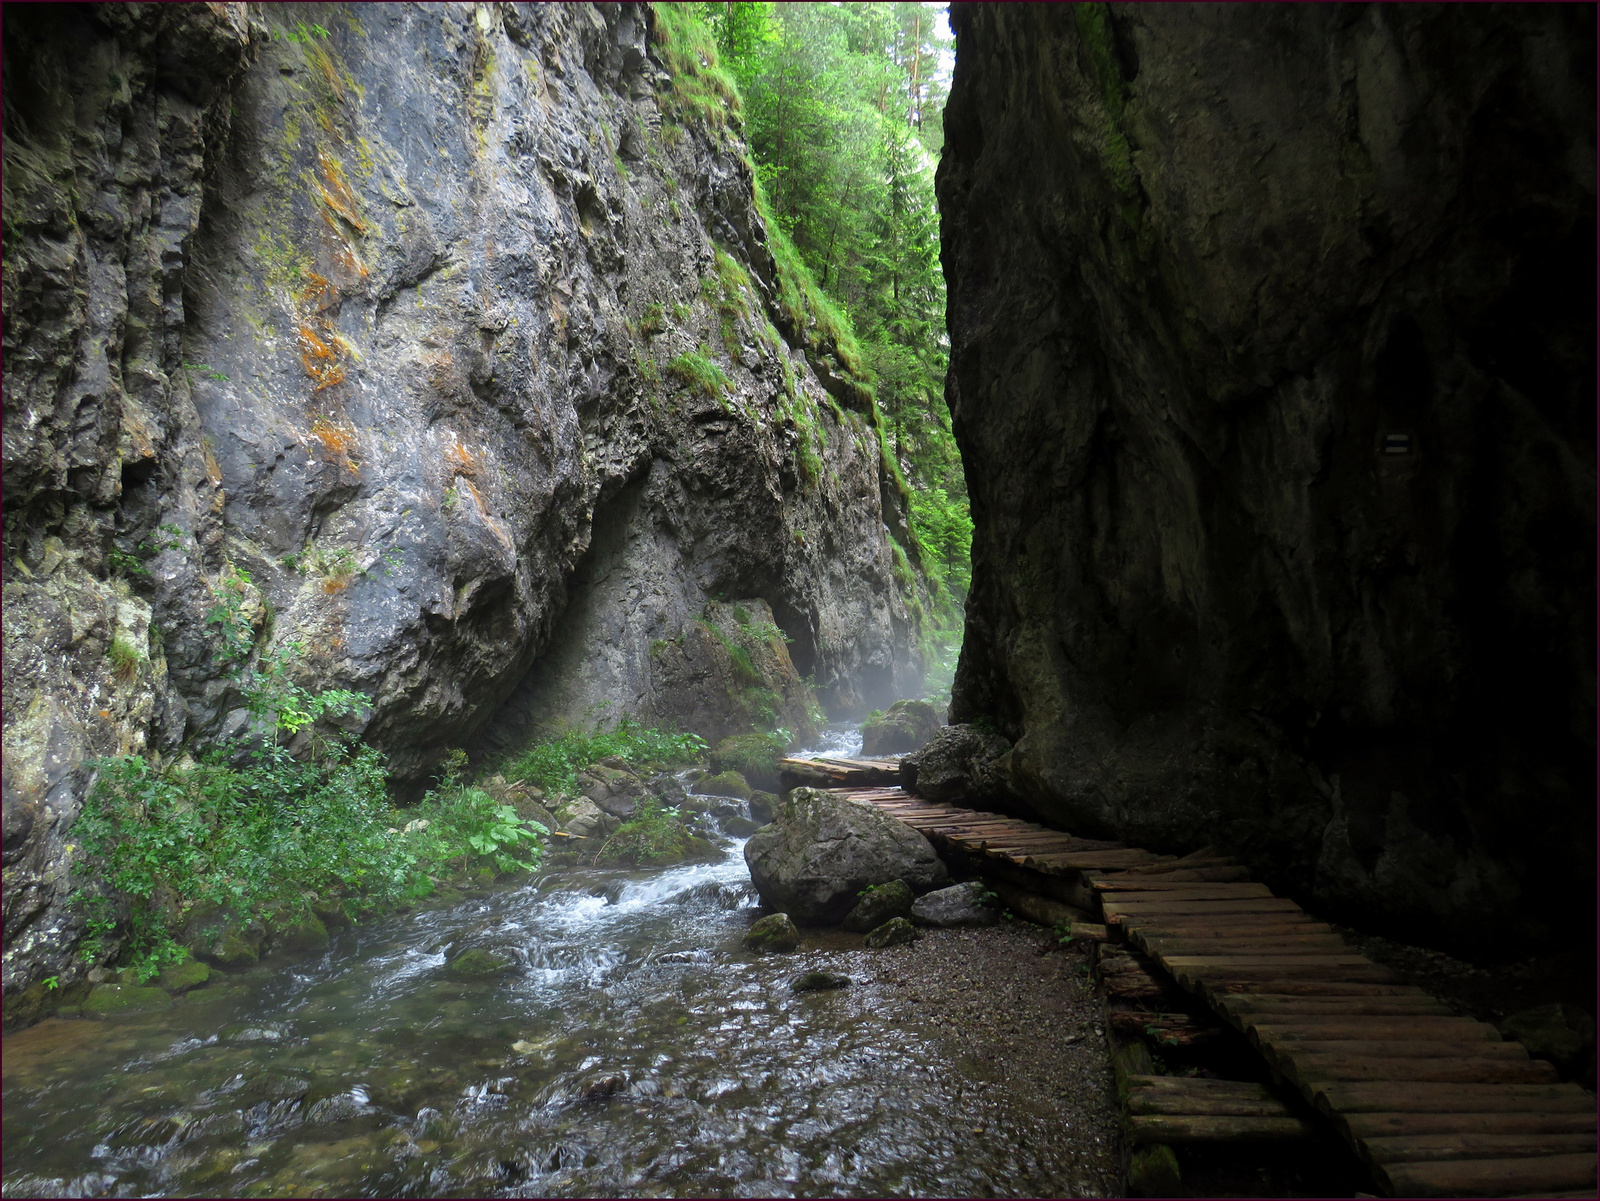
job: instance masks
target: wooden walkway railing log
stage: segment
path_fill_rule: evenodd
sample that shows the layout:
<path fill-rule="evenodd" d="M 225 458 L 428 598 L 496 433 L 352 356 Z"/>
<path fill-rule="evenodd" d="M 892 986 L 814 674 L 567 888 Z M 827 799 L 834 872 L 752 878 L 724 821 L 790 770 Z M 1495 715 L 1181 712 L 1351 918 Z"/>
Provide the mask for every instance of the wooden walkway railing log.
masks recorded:
<path fill-rule="evenodd" d="M 1396 1196 L 1596 1196 L 1596 1098 L 1482 1022 L 1463 1017 L 1345 944 L 1332 928 L 1248 877 L 1248 871 L 1210 848 L 1178 858 L 1104 840 L 1086 839 L 1002 815 L 920 800 L 896 786 L 894 763 L 838 761 L 808 777 L 856 801 L 874 806 L 926 834 L 941 849 L 1053 878 L 1087 906 L 1097 904 L 1110 934 L 1146 956 L 1172 984 L 1129 982 L 1135 988 L 1176 986 L 1197 997 L 1260 1052 L 1273 1073 L 1325 1116 L 1370 1169 L 1379 1187 Z M 1177 1143 L 1193 1137 L 1223 1137 L 1232 1125 L 1264 1122 L 1285 1138 L 1304 1133 L 1303 1121 L 1259 1085 L 1175 1083 L 1176 1078 L 1129 1076 L 1129 1108 L 1135 1136 Z"/>

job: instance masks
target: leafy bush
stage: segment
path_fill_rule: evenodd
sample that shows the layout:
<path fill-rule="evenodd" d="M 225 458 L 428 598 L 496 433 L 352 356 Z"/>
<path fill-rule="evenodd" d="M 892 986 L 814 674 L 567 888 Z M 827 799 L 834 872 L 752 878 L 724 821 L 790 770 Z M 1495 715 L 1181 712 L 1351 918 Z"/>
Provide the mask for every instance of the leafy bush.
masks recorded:
<path fill-rule="evenodd" d="M 586 734 L 572 730 L 556 738 L 531 746 L 500 767 L 501 773 L 509 780 L 526 782 L 550 792 L 570 792 L 575 790 L 577 774 L 591 764 L 606 758 L 619 757 L 633 765 L 652 762 L 670 765 L 697 762 L 706 752 L 706 742 L 692 733 L 675 734 L 646 727 L 628 718 L 622 718 L 614 729 Z"/>
<path fill-rule="evenodd" d="M 656 798 L 648 797 L 638 806 L 634 816 L 624 823 L 609 837 L 596 854 L 596 863 L 622 863 L 643 864 L 678 861 L 690 848 L 690 835 L 681 821 L 676 808 L 662 806 Z"/>

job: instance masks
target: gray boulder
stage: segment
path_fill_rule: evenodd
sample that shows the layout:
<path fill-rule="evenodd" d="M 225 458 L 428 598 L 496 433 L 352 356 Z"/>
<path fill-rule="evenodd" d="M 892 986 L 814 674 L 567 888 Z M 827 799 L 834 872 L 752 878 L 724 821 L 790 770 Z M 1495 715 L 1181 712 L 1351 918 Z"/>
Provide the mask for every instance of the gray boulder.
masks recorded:
<path fill-rule="evenodd" d="M 743 851 L 753 882 L 764 903 L 809 924 L 832 924 L 849 914 L 863 889 L 897 880 L 905 881 L 913 890 L 925 890 L 946 881 L 949 874 L 925 836 L 876 809 L 813 789 L 797 788 L 776 809 L 773 822 L 751 835 Z"/>
<path fill-rule="evenodd" d="M 911 918 L 915 923 L 936 927 L 973 926 L 989 926 L 997 924 L 1001 914 L 989 901 L 989 893 L 980 882 L 970 881 L 928 893 L 911 905 Z"/>
<path fill-rule="evenodd" d="M 1592 1086 L 1594 1079 L 1595 1046 L 1596 1041 L 1594 1020 L 1582 1010 L 1566 1004 L 1553 1003 L 1521 1011 L 1502 1020 L 1498 1026 L 1505 1037 L 1520 1042 L 1534 1058 L 1544 1059 L 1554 1064 L 1566 1079 L 1575 1079 Z"/>
<path fill-rule="evenodd" d="M 967 725 L 953 725 L 942 728 L 920 751 L 906 757 L 901 763 L 901 779 L 905 789 L 929 800 L 944 801 L 991 797 L 1003 791 L 1002 777 L 995 762 L 1011 749 L 1011 744 L 1002 736 Z"/>
<path fill-rule="evenodd" d="M 863 755 L 870 756 L 915 751 L 924 746 L 942 728 L 941 716 L 931 703 L 920 700 L 901 700 L 894 703 L 886 712 L 872 714 L 861 727 Z"/>
<path fill-rule="evenodd" d="M 905 917 L 895 917 L 870 931 L 864 941 L 865 946 L 872 949 L 881 949 L 894 946 L 908 945 L 916 939 L 917 933 L 915 926 Z"/>
<path fill-rule="evenodd" d="M 883 885 L 874 886 L 864 890 L 841 924 L 844 929 L 862 933 L 869 932 L 895 917 L 905 917 L 910 914 L 915 898 L 911 888 L 902 881 L 896 880 Z"/>
<path fill-rule="evenodd" d="M 578 837 L 602 837 L 616 829 L 621 824 L 618 819 L 604 812 L 586 796 L 566 799 L 555 808 L 554 814 L 562 829 Z"/>
<path fill-rule="evenodd" d="M 776 794 L 761 790 L 751 792 L 748 802 L 750 818 L 759 825 L 764 825 L 771 822 L 775 808 L 779 802 L 779 798 Z"/>

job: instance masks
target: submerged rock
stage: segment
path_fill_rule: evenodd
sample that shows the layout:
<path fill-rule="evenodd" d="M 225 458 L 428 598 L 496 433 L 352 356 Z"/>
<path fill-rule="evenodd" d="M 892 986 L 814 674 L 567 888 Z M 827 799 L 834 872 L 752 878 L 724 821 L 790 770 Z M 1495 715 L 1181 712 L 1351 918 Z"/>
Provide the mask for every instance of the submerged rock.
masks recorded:
<path fill-rule="evenodd" d="M 1012 746 L 1001 735 L 980 730 L 970 725 L 954 725 L 941 728 L 923 748 L 901 761 L 901 777 L 905 788 L 926 799 L 940 801 L 990 798 L 1003 790 L 997 762 Z"/>
<path fill-rule="evenodd" d="M 863 755 L 870 756 L 915 751 L 922 747 L 933 737 L 943 724 L 942 718 L 931 703 L 920 700 L 899 700 L 886 711 L 870 716 L 861 728 Z"/>
<path fill-rule="evenodd" d="M 978 881 L 970 881 L 931 892 L 917 899 L 910 909 L 911 919 L 918 924 L 935 927 L 976 926 L 993 926 L 1000 920 L 1000 912 L 990 901 L 991 893 Z"/>
<path fill-rule="evenodd" d="M 875 929 L 894 917 L 905 917 L 911 913 L 915 897 L 910 887 L 902 880 L 895 880 L 886 884 L 872 886 L 862 891 L 855 905 L 840 924 L 845 930 L 864 933 Z"/>
<path fill-rule="evenodd" d="M 473 948 L 460 953 L 447 963 L 446 970 L 450 976 L 466 980 L 485 979 L 507 974 L 516 968 L 515 962 L 508 957 L 480 948 Z"/>
<path fill-rule="evenodd" d="M 916 927 L 906 917 L 895 917 L 869 932 L 864 939 L 864 945 L 869 948 L 876 949 L 909 944 L 917 938 Z"/>
<path fill-rule="evenodd" d="M 821 991 L 838 989 L 850 986 L 853 982 L 849 976 L 823 971 L 811 971 L 795 978 L 791 983 L 791 989 L 795 992 Z"/>
<path fill-rule="evenodd" d="M 809 923 L 830 924 L 843 918 L 856 903 L 861 890 L 900 879 L 915 889 L 928 889 L 948 879 L 947 870 L 924 835 L 870 806 L 854 803 L 815 789 L 795 789 L 777 809 L 773 822 L 751 834 L 743 854 L 762 902 Z"/>
<path fill-rule="evenodd" d="M 755 923 L 745 935 L 742 941 L 746 948 L 761 951 L 790 952 L 798 947 L 800 936 L 798 929 L 786 913 L 775 913 L 762 918 Z"/>

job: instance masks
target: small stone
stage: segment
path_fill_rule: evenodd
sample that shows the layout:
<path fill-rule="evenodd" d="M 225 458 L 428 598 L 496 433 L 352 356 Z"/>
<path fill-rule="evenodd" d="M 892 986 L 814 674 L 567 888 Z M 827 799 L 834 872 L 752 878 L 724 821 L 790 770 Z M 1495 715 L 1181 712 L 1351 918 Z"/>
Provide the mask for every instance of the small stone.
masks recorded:
<path fill-rule="evenodd" d="M 917 930 L 910 921 L 903 917 L 895 917 L 869 932 L 864 940 L 864 946 L 874 949 L 910 944 L 917 936 Z"/>
<path fill-rule="evenodd" d="M 791 983 L 792 991 L 799 992 L 833 990 L 849 986 L 852 982 L 850 977 L 823 971 L 811 971 L 796 977 Z"/>
<path fill-rule="evenodd" d="M 599 1101 L 610 1097 L 625 1090 L 627 1086 L 627 1078 L 620 1074 L 595 1075 L 587 1079 L 579 1089 L 579 1101 L 589 1103 Z"/>
<path fill-rule="evenodd" d="M 787 914 L 777 913 L 763 918 L 756 922 L 744 936 L 743 945 L 750 949 L 761 951 L 790 952 L 797 948 L 800 936 L 797 928 Z"/>

